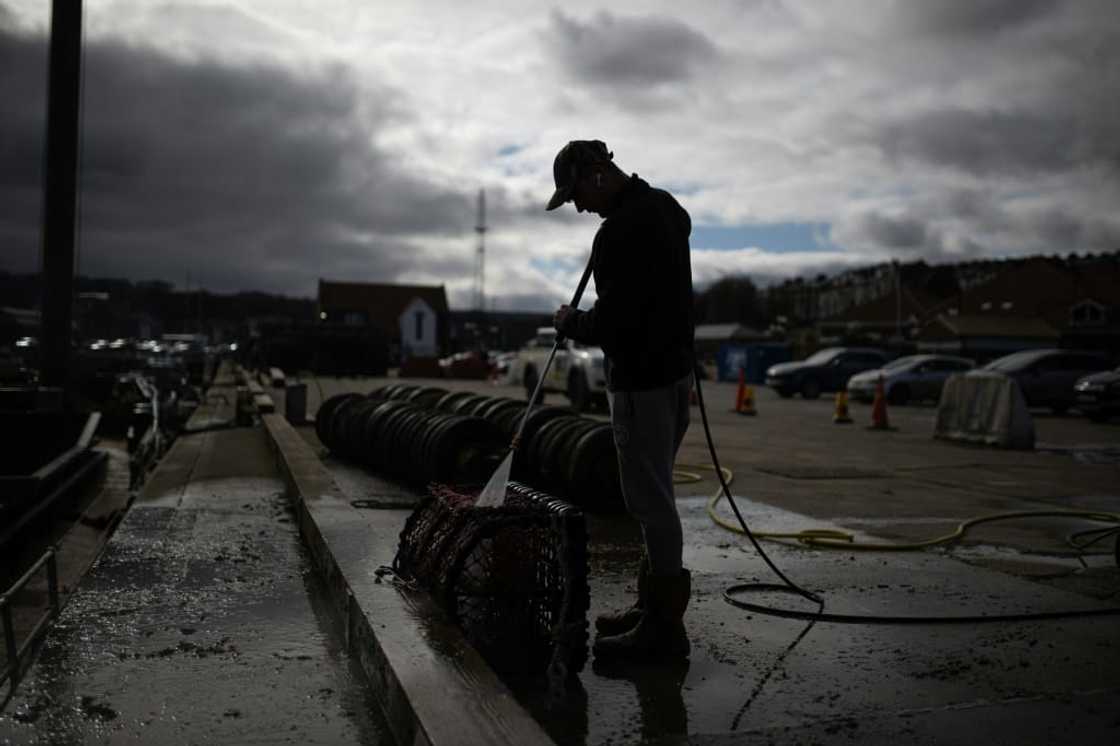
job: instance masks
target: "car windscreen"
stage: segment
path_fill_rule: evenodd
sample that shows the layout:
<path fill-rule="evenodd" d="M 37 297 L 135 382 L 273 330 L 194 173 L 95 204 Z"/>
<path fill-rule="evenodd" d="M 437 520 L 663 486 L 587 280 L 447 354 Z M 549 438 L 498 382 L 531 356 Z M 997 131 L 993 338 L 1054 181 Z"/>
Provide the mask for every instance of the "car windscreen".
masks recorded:
<path fill-rule="evenodd" d="M 832 349 L 826 349 L 817 352 L 802 362 L 807 364 L 818 365 L 826 363 L 832 359 L 838 354 L 838 350 Z"/>
<path fill-rule="evenodd" d="M 895 370 L 904 368 L 913 365 L 921 359 L 923 359 L 917 356 L 904 356 L 895 359 L 884 364 L 882 368 L 886 370 L 894 369 Z"/>
<path fill-rule="evenodd" d="M 1014 354 L 998 359 L 987 364 L 983 369 L 995 371 L 1005 371 L 1018 370 L 1036 359 L 1036 355 L 1029 353 Z"/>

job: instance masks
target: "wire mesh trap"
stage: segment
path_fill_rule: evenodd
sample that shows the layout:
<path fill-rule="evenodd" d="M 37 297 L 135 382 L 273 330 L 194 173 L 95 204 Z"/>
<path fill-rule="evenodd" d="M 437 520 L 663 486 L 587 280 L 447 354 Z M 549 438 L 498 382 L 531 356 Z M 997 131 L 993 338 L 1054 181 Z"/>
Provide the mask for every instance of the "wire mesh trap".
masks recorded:
<path fill-rule="evenodd" d="M 511 481 L 504 506 L 493 508 L 474 508 L 478 490 L 462 491 L 441 485 L 430 486 L 428 496 L 407 519 L 392 567 L 397 574 L 426 588 L 492 667 L 503 673 L 547 673 L 552 677 L 567 677 L 581 670 L 587 658 L 589 589 L 587 579 L 587 548 L 585 518 L 579 509 L 550 495 Z"/>

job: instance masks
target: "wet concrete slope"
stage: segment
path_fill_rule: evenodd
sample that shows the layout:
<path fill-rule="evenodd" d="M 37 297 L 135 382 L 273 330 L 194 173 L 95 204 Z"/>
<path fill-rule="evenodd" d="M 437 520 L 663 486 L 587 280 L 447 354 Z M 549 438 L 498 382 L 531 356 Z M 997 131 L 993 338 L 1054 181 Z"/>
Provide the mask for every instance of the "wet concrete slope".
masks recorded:
<path fill-rule="evenodd" d="M 350 666 L 334 622 L 303 548 L 261 429 L 225 429 L 179 439 L 47 637 L 36 663 L 0 718 L 0 743 L 25 743 L 390 743 L 390 739 L 358 672 Z"/>

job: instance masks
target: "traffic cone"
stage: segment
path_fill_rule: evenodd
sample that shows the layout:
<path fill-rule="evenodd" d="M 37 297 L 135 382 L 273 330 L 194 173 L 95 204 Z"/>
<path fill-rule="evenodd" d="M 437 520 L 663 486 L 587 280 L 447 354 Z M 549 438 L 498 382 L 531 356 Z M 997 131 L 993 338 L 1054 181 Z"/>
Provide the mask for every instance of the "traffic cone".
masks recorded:
<path fill-rule="evenodd" d="M 883 376 L 880 376 L 876 384 L 875 395 L 872 408 L 872 421 L 869 429 L 885 430 L 890 429 L 888 418 Z"/>
<path fill-rule="evenodd" d="M 837 392 L 835 400 L 834 424 L 851 424 L 853 421 L 849 413 L 848 404 L 848 396 L 846 390 L 842 390 Z"/>
<path fill-rule="evenodd" d="M 750 385 L 744 385 L 743 394 L 739 409 L 737 410 L 739 415 L 753 416 L 757 415 L 757 411 L 755 407 L 753 389 Z"/>

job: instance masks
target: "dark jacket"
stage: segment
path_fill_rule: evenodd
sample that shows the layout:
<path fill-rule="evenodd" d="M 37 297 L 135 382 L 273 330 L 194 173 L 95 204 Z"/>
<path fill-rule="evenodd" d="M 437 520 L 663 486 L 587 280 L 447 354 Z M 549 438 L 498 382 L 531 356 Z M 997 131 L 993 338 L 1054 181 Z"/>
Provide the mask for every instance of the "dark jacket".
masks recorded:
<path fill-rule="evenodd" d="M 561 331 L 576 341 L 601 346 L 607 358 L 608 388 L 617 391 L 640 391 L 668 385 L 692 372 L 694 324 L 689 238 L 692 223 L 688 214 L 668 192 L 653 188 L 635 174 L 631 176 L 598 230 L 593 243 L 593 270 L 598 299 L 590 311 L 572 313 Z"/>

